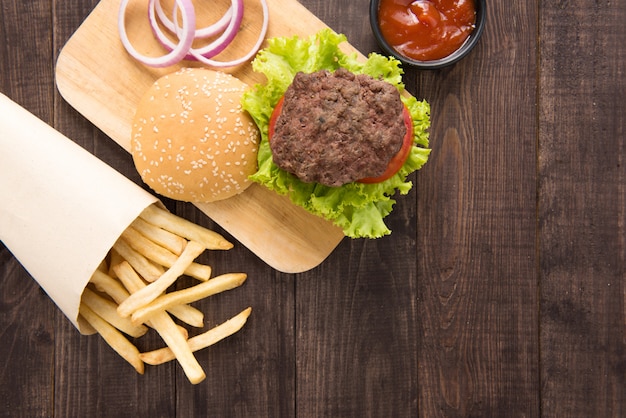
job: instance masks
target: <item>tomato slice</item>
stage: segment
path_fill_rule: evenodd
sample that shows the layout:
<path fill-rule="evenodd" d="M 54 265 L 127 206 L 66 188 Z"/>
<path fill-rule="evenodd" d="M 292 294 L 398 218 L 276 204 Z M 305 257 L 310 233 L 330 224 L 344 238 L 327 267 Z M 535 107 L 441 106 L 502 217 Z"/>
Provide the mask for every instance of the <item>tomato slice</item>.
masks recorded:
<path fill-rule="evenodd" d="M 270 141 L 274 134 L 276 122 L 282 110 L 284 100 L 284 96 L 282 96 L 279 100 L 274 108 L 270 117 L 269 123 L 268 126 L 268 141 Z"/>
<path fill-rule="evenodd" d="M 378 183 L 386 180 L 395 175 L 404 164 L 409 156 L 413 143 L 413 125 L 410 113 L 406 105 L 403 105 L 403 119 L 406 127 L 406 131 L 401 148 L 398 152 L 390 161 L 385 171 L 380 176 L 374 177 L 369 177 L 358 180 L 359 183 L 369 184 Z M 284 99 L 284 95 L 277 103 L 272 112 L 268 126 L 268 141 L 270 141 L 274 134 L 277 120 L 282 110 Z"/>
<path fill-rule="evenodd" d="M 370 177 L 358 180 L 358 182 L 368 184 L 378 183 L 388 179 L 397 173 L 406 161 L 410 153 L 413 143 L 413 125 L 411 115 L 405 104 L 403 107 L 403 118 L 406 128 L 406 133 L 403 139 L 403 142 L 401 147 L 397 154 L 391 159 L 385 171 L 380 176 L 374 177 Z"/>

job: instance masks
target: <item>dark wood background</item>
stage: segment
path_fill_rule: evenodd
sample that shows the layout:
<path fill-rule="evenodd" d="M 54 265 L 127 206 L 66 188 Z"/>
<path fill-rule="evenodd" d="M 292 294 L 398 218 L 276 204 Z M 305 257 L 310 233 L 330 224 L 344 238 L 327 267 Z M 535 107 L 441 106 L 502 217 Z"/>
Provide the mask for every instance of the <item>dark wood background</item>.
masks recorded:
<path fill-rule="evenodd" d="M 484 38 L 470 56 L 452 68 L 427 73 L 406 69 L 408 91 L 432 105 L 431 160 L 413 178 L 415 187 L 407 197 L 401 198 L 389 220 L 393 235 L 376 241 L 346 239 L 322 265 L 306 273 L 292 275 L 275 272 L 240 245 L 228 252 L 208 256 L 216 272 L 245 271 L 250 276 L 243 288 L 199 303 L 210 324 L 217 324 L 249 305 L 254 311 L 242 332 L 197 355 L 209 377 L 201 385 L 191 386 L 175 363 L 151 368 L 141 377 L 96 336 L 82 337 L 6 249 L 0 244 L 0 416 L 21 417 L 617 417 L 626 416 L 626 131 L 626 3 L 622 1 L 561 0 L 531 1 L 489 0 Z M 130 156 L 65 103 L 54 87 L 54 65 L 60 49 L 98 1 L 0 0 L 0 91 L 17 102 L 138 183 Z M 363 52 L 378 51 L 368 25 L 368 0 L 301 0 L 304 5 Z M 167 201 L 170 210 L 204 225 L 220 229 L 191 205 Z M 142 342 L 144 348 L 160 344 L 157 337 Z"/>

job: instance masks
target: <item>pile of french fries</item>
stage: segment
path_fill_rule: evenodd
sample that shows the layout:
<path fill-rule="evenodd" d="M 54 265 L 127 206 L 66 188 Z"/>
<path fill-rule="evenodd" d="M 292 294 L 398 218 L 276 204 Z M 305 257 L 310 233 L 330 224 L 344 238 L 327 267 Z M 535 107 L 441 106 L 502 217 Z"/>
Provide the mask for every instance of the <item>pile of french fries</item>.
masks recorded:
<path fill-rule="evenodd" d="M 243 327 L 251 311 L 249 307 L 225 322 L 205 332 L 190 338 L 187 328 L 176 323 L 174 317 L 184 324 L 194 327 L 203 327 L 203 313 L 189 303 L 242 285 L 248 276 L 244 273 L 230 273 L 211 278 L 211 266 L 195 263 L 196 258 L 206 250 L 226 250 L 232 248 L 232 244 L 215 232 L 183 219 L 155 205 L 151 205 L 125 230 L 99 268 L 95 271 L 82 295 L 79 320 L 87 329 L 91 328 L 95 331 L 140 374 L 144 374 L 144 364 L 156 365 L 175 359 L 179 362 L 190 383 L 196 384 L 205 379 L 206 375 L 195 357 L 194 352 L 207 347 L 235 333 Z M 155 329 L 167 346 L 150 352 L 140 352 L 128 337 L 137 338 L 148 332 L 149 328 Z M 196 279 L 200 282 L 182 290 L 170 292 L 165 291 L 183 275 Z"/>

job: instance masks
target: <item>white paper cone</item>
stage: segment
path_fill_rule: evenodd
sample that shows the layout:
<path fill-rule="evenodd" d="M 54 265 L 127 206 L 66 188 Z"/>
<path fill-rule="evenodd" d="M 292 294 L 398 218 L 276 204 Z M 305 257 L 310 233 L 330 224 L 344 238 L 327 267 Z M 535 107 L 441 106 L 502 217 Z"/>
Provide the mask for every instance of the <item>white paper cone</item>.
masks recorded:
<path fill-rule="evenodd" d="M 91 276 L 125 228 L 148 206 L 157 201 L 156 197 L 145 191 L 109 166 L 5 96 L 0 93 L 0 239 L 79 330 L 78 313 L 81 294 Z"/>

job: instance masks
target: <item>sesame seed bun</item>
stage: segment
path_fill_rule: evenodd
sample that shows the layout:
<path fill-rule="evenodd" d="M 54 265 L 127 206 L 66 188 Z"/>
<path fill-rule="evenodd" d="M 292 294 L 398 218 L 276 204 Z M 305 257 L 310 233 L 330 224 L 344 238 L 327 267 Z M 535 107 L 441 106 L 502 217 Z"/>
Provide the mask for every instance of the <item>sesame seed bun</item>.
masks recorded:
<path fill-rule="evenodd" d="M 158 79 L 143 96 L 138 104 L 132 127 L 131 152 L 136 167 L 143 181 L 157 193 L 176 200 L 195 202 L 210 202 L 225 199 L 240 193 L 252 183 L 247 177 L 256 172 L 259 133 L 254 121 L 240 106 L 241 95 L 249 87 L 237 78 L 222 72 L 197 68 L 186 68 Z"/>

